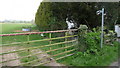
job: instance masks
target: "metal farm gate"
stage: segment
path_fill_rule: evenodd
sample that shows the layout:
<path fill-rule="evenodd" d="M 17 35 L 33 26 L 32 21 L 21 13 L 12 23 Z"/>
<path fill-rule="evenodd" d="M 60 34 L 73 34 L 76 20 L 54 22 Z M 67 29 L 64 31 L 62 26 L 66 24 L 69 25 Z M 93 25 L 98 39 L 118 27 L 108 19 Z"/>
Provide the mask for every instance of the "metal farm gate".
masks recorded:
<path fill-rule="evenodd" d="M 60 61 L 58 60 L 63 59 L 66 57 L 73 55 L 76 49 L 75 48 L 76 44 L 77 46 L 77 39 L 73 38 L 77 36 L 78 35 L 69 35 L 68 32 L 70 31 L 75 32 L 73 31 L 77 31 L 77 29 L 73 29 L 71 30 L 62 30 L 54 31 L 38 32 L 22 33 L 6 34 L 1 34 L 0 37 L 2 37 L 2 41 L 0 47 L 3 50 L 0 50 L 0 67 L 3 66 L 40 66 L 42 65 L 49 66 L 53 63 L 57 65 L 57 62 L 55 61 Z M 41 36 L 41 34 L 44 34 L 44 36 Z M 53 64 L 52 66 L 54 66 Z"/>

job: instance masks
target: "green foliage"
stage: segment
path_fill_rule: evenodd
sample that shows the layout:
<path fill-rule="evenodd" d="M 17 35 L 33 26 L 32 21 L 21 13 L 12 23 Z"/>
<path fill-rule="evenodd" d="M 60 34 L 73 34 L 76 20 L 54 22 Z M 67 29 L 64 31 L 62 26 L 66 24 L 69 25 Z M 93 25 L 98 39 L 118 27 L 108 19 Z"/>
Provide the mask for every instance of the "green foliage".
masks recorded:
<path fill-rule="evenodd" d="M 119 43 L 114 41 L 113 44 L 113 46 L 109 46 L 111 45 L 107 44 L 108 45 L 104 44 L 102 49 L 101 47 L 100 49 L 100 32 L 96 29 L 94 27 L 93 32 L 85 33 L 85 31 L 79 32 L 79 40 L 78 38 L 79 43 L 77 48 L 80 50 L 76 51 L 76 54 L 70 57 L 68 57 L 68 58 L 61 61 L 59 61 L 68 65 L 77 66 L 102 66 L 106 65 L 104 66 L 110 65 L 110 64 L 118 59 L 118 49 Z"/>
<path fill-rule="evenodd" d="M 78 25 L 81 24 L 86 24 L 92 26 L 90 27 L 94 27 L 98 25 L 100 23 L 94 23 L 94 26 L 93 23 L 93 19 L 94 21 L 94 22 L 98 22 L 98 17 L 95 13 L 97 9 L 98 8 L 94 8 L 95 4 L 96 3 L 90 3 L 90 7 L 88 4 L 79 2 L 78 3 L 72 2 L 42 2 L 40 5 L 38 10 L 36 14 L 35 22 L 41 31 L 42 30 L 52 30 L 65 29 L 67 28 L 67 24 L 65 22 L 67 15 L 71 17 L 71 18 L 75 20 Z"/>
<path fill-rule="evenodd" d="M 36 14 L 35 22 L 41 31 L 42 30 L 51 30 L 66 29 L 67 26 L 66 25 L 65 20 L 67 16 L 67 15 L 73 19 L 75 20 L 75 21 L 78 25 L 79 27 L 79 24 L 85 24 L 90 27 L 88 28 L 93 28 L 101 25 L 101 16 L 97 16 L 96 13 L 96 11 L 101 9 L 103 7 L 105 8 L 105 12 L 107 15 L 105 17 L 105 24 L 109 29 L 113 29 L 114 28 L 113 24 L 114 26 L 116 19 L 117 21 L 118 13 L 118 4 L 117 2 L 113 3 L 99 3 L 95 2 L 97 3 L 84 2 L 86 3 L 82 2 L 42 2 L 40 5 L 38 10 Z"/>
<path fill-rule="evenodd" d="M 49 29 L 52 30 L 59 30 L 62 29 L 60 28 L 65 29 L 66 25 L 67 24 L 63 24 L 65 23 L 61 21 L 58 22 L 56 18 L 57 17 L 51 17 L 50 21 L 51 20 L 49 23 Z"/>
<path fill-rule="evenodd" d="M 100 33 L 98 32 L 94 33 L 96 32 L 89 32 L 91 33 L 87 33 L 85 37 L 87 38 L 85 40 L 87 44 L 85 45 L 88 45 L 89 49 L 91 47 L 95 48 L 93 47 L 97 48 L 99 43 L 100 43 Z"/>
<path fill-rule="evenodd" d="M 100 32 L 97 32 L 97 29 L 93 28 L 93 32 L 91 32 L 87 33 L 87 27 L 84 26 L 86 25 L 80 25 L 79 30 L 79 34 L 78 32 L 79 39 L 78 37 L 79 43 L 80 45 L 77 46 L 81 49 L 78 50 L 85 49 L 85 50 L 90 49 L 94 49 L 98 48 L 98 45 L 100 42 L 99 43 L 100 39 Z M 83 47 L 83 48 L 82 49 L 82 47 Z"/>
<path fill-rule="evenodd" d="M 86 51 L 90 53 L 97 53 L 98 50 L 99 52 L 100 44 L 100 32 L 92 32 L 85 34 L 81 36 L 79 38 L 79 44 L 81 44 L 77 46 L 80 48 L 79 50 L 81 51 L 81 48 L 83 51 L 83 48 L 85 52 Z M 79 34 L 81 35 L 81 33 Z"/>
<path fill-rule="evenodd" d="M 108 66 L 115 61 L 119 60 L 118 59 L 118 49 L 119 43 L 118 42 L 114 42 L 114 46 L 110 46 L 104 45 L 104 48 L 100 49 L 99 53 L 98 51 L 97 54 L 92 54 L 88 52 L 81 52 L 77 51 L 75 55 L 71 56 L 59 61 L 60 62 L 69 66 L 69 65 L 74 66 Z"/>
<path fill-rule="evenodd" d="M 119 7 L 117 2 L 110 3 L 106 2 L 108 3 L 101 3 L 95 2 L 97 3 L 93 2 L 92 3 L 88 2 L 42 2 L 40 5 L 38 10 L 36 14 L 35 22 L 41 31 L 42 30 L 53 30 L 62 29 L 66 29 L 67 26 L 66 25 L 65 20 L 67 16 L 67 15 L 73 19 L 75 20 L 75 21 L 78 25 L 79 27 L 79 24 L 85 24 L 90 27 L 88 28 L 93 28 L 101 25 L 101 16 L 96 15 L 96 11 L 101 9 L 103 6 L 105 9 L 105 14 L 106 12 L 105 21 L 105 25 L 110 29 L 114 29 L 114 25 L 116 20 L 117 22 L 118 13 L 118 9 Z"/>
<path fill-rule="evenodd" d="M 47 3 L 42 2 L 40 7 L 39 8 L 37 13 L 36 14 L 35 20 L 36 18 L 35 22 L 37 25 L 38 26 L 44 30 L 47 29 L 45 30 L 49 29 L 48 26 L 49 28 L 49 23 L 51 20 L 50 21 L 51 16 L 50 18 L 51 14 L 50 6 L 52 4 L 49 2 L 45 2 Z"/>
<path fill-rule="evenodd" d="M 119 12 L 118 16 L 119 14 L 118 19 L 116 23 L 116 24 L 120 24 L 120 12 Z"/>
<path fill-rule="evenodd" d="M 98 52 L 100 49 L 100 33 L 98 32 L 94 33 L 96 32 L 91 32 L 86 34 L 86 39 L 85 39 L 87 47 L 87 53 L 96 54 L 98 54 Z"/>
<path fill-rule="evenodd" d="M 52 8 L 53 4 L 54 3 L 48 2 L 42 2 L 39 7 L 38 11 L 37 11 L 35 19 L 35 23 L 36 23 L 40 31 L 41 29 L 42 31 L 45 30 L 58 30 L 62 28 L 63 29 L 65 29 L 66 24 L 64 24 L 64 22 L 62 20 L 60 21 L 59 22 L 56 16 L 54 16 L 53 12 L 54 10 Z M 55 5 L 53 8 L 56 8 Z"/>
<path fill-rule="evenodd" d="M 97 4 L 99 5 L 99 9 L 100 8 L 104 7 L 105 9 L 105 14 L 106 12 L 105 19 L 105 24 L 108 28 L 109 29 L 114 30 L 114 26 L 117 20 L 118 20 L 118 16 L 119 10 L 118 11 L 119 7 L 119 2 L 105 2 L 107 3 L 102 2 Z M 114 10 L 114 11 L 113 12 L 113 10 Z"/>

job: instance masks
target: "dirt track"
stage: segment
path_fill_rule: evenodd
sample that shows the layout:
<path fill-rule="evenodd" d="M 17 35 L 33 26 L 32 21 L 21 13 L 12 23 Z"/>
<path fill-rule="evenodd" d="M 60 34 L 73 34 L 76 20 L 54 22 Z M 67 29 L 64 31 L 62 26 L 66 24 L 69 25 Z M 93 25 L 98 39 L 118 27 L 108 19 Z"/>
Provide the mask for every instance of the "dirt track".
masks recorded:
<path fill-rule="evenodd" d="M 65 66 L 65 65 L 58 63 L 52 58 L 50 57 L 51 58 L 47 58 L 45 59 L 40 61 L 39 63 L 42 63 L 50 61 L 51 62 L 43 65 L 46 66 Z M 37 58 L 41 59 L 49 56 L 51 56 L 46 53 L 42 54 L 35 55 L 37 56 Z M 33 53 L 41 53 L 44 52 L 39 49 L 32 50 Z"/>
<path fill-rule="evenodd" d="M 46 62 L 50 61 L 51 62 L 43 65 L 46 66 L 65 66 L 65 65 L 58 63 L 52 58 L 47 58 L 45 59 L 40 61 L 34 64 L 31 65 L 34 65 Z M 19 57 L 17 53 L 9 53 L 11 54 L 7 54 L 0 56 L 0 61 L 5 61 L 17 58 Z M 0 64 L 0 68 L 2 66 L 18 66 L 20 64 L 20 60 L 14 60 L 12 61 L 6 62 L 2 64 Z M 0 50 L 0 53 L 4 53 L 5 52 L 18 50 L 20 47 L 15 47 L 17 46 L 11 47 L 12 46 L 8 46 L 6 47 L 2 47 L 2 50 Z M 36 55 L 38 59 L 42 59 L 42 58 L 50 56 L 51 55 L 49 55 L 46 53 L 42 54 L 40 54 Z M 44 52 L 39 49 L 33 49 L 35 50 L 31 50 L 31 54 L 38 53 Z"/>
<path fill-rule="evenodd" d="M 9 53 L 11 54 L 7 54 L 0 56 L 0 61 L 6 61 L 12 59 L 18 58 L 18 54 L 16 53 Z M 2 64 L 0 64 L 0 68 L 2 66 L 16 66 L 21 63 L 20 62 L 19 60 L 13 60 L 15 61 L 6 62 Z M 8 46 L 6 47 L 2 47 L 0 51 L 0 53 L 2 53 L 10 51 L 17 50 L 18 48 L 19 47 L 14 47 Z"/>

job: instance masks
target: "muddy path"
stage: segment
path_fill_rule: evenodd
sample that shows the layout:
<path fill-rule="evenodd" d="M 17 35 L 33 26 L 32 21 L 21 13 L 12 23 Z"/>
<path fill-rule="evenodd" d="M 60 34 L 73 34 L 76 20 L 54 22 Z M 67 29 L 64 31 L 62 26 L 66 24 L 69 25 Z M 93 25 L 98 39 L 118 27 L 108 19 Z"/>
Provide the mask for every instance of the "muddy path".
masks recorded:
<path fill-rule="evenodd" d="M 43 63 L 50 61 L 50 62 L 43 65 L 44 66 L 51 66 L 53 68 L 55 68 L 52 66 L 65 66 L 65 65 L 58 63 L 52 58 L 50 57 L 48 56 L 51 56 L 49 54 L 45 53 L 36 55 L 35 56 L 39 59 L 45 58 L 46 59 L 44 59 L 39 61 L 40 62 L 34 63 L 31 65 L 29 66 L 32 66 Z M 11 54 L 0 55 L 0 61 L 5 61 L 18 58 L 21 57 L 16 53 L 9 53 Z M 18 50 L 24 47 L 14 46 L 10 47 L 12 46 L 6 46 L 8 47 L 3 47 L 0 49 L 0 53 L 4 53 L 5 52 Z M 17 66 L 21 64 L 20 59 L 16 59 L 18 60 L 15 60 L 7 62 L 0 64 L 0 67 L 5 66 Z M 38 53 L 42 53 L 43 51 L 39 49 L 33 49 L 35 50 L 30 50 L 31 54 Z M 49 57 L 47 58 L 44 57 Z"/>
<path fill-rule="evenodd" d="M 16 53 L 9 53 L 11 54 L 0 55 L 0 61 L 5 61 L 13 59 L 18 58 L 18 54 Z M 9 51 L 13 51 L 19 49 L 19 47 L 14 46 L 10 47 L 12 46 L 8 46 L 6 47 L 0 47 L 0 53 L 8 52 Z M 11 61 L 0 64 L 0 68 L 2 66 L 18 66 L 20 64 L 20 60 L 15 60 Z"/>
<path fill-rule="evenodd" d="M 31 51 L 32 53 L 42 53 L 42 54 L 35 55 L 37 56 L 37 58 L 42 59 L 42 58 L 45 58 L 45 59 L 44 59 L 38 62 L 38 64 L 43 63 L 50 61 L 49 63 L 43 64 L 43 66 L 51 66 L 51 67 L 54 68 L 54 66 L 65 66 L 65 65 L 56 62 L 55 59 L 51 57 L 50 56 L 49 54 L 46 53 L 42 53 L 43 51 L 39 49 L 35 49 Z M 45 57 L 49 57 L 49 58 L 45 58 Z M 53 67 L 52 66 L 53 66 Z"/>

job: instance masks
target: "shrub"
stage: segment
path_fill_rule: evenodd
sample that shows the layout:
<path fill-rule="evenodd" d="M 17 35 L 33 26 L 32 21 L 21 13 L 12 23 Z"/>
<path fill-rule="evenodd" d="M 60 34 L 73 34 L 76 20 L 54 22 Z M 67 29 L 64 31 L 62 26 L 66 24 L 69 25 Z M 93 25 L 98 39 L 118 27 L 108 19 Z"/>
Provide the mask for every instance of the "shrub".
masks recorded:
<path fill-rule="evenodd" d="M 91 33 L 87 33 L 85 36 L 85 39 L 87 47 L 87 51 L 91 53 L 98 53 L 96 52 L 100 50 L 100 32 L 89 32 Z"/>
<path fill-rule="evenodd" d="M 94 32 L 85 33 L 85 31 L 80 31 L 79 33 L 78 44 L 79 42 L 78 46 L 78 50 L 81 51 L 85 52 L 86 51 L 90 53 L 97 53 L 98 50 L 99 52 L 100 44 L 100 32 L 96 32 L 94 28 Z"/>

